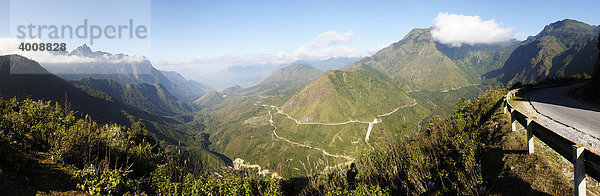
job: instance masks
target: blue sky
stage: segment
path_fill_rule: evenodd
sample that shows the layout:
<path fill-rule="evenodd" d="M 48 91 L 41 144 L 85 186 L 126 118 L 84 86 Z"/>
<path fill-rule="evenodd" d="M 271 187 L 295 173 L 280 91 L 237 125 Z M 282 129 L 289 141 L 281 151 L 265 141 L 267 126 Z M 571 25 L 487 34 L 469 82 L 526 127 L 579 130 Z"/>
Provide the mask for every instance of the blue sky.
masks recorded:
<path fill-rule="evenodd" d="M 146 56 L 159 68 L 184 72 L 191 69 L 200 70 L 218 69 L 237 64 L 275 63 L 297 58 L 299 47 L 306 46 L 323 34 L 322 44 L 315 48 L 309 56 L 321 58 L 329 56 L 360 56 L 369 55 L 371 51 L 401 39 L 407 32 L 416 27 L 425 28 L 432 26 L 432 22 L 439 13 L 478 16 L 484 21 L 493 19 L 502 28 L 513 28 L 514 38 L 521 39 L 537 34 L 547 24 L 567 18 L 574 19 L 594 25 L 600 24 L 600 1 L 535 1 L 531 0 L 505 1 L 333 1 L 195 1 L 142 0 L 124 2 L 115 0 L 97 1 L 66 1 L 0 0 L 0 37 L 10 37 L 15 35 L 10 23 L 27 24 L 31 20 L 36 23 L 51 24 L 63 23 L 77 25 L 85 18 L 99 25 L 119 24 L 124 23 L 130 18 L 151 28 L 149 39 L 139 40 L 99 40 L 92 46 L 92 50 L 101 50 L 114 53 L 141 54 Z M 66 40 L 69 50 L 86 42 L 86 40 Z M 339 41 L 327 42 L 332 34 Z M 192 72 L 183 74 L 190 77 Z"/>

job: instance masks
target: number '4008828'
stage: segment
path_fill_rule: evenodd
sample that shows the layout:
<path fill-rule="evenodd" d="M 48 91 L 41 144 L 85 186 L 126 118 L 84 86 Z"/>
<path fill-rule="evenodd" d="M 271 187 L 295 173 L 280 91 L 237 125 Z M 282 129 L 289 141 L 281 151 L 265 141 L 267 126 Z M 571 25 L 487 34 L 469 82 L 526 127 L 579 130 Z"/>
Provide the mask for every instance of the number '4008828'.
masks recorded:
<path fill-rule="evenodd" d="M 22 42 L 19 46 L 19 48 L 18 49 L 22 51 L 66 51 L 66 43 L 28 43 Z"/>

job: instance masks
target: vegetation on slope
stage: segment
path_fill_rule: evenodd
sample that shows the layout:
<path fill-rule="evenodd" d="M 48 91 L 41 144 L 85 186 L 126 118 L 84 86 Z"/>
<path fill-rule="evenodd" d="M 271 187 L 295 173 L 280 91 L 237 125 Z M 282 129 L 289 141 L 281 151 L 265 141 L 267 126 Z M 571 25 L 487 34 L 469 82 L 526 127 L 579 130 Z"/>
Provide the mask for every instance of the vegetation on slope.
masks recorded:
<path fill-rule="evenodd" d="M 207 92 L 211 90 L 212 90 L 212 88 L 196 81 L 194 80 L 189 80 L 185 79 L 182 75 L 176 72 L 172 71 L 161 71 L 162 74 L 170 81 L 180 89 L 185 89 L 189 94 L 185 97 L 189 99 L 183 100 L 186 101 L 191 101 L 195 100 L 199 98 Z"/>
<path fill-rule="evenodd" d="M 164 73 L 154 67 L 150 61 L 144 57 L 136 61 L 120 61 L 128 55 L 118 54 L 114 55 L 106 52 L 98 51 L 93 51 L 85 44 L 78 47 L 70 53 L 65 55 L 93 58 L 108 58 L 118 60 L 115 62 L 105 62 L 101 61 L 95 62 L 78 62 L 51 64 L 44 64 L 52 73 L 57 73 L 59 77 L 68 80 L 74 80 L 87 77 L 98 79 L 112 79 L 123 85 L 128 84 L 140 84 L 145 83 L 152 84 L 156 83 L 160 84 L 170 92 L 174 96 L 185 101 L 191 101 L 197 99 L 203 92 L 202 87 L 191 81 L 184 83 L 179 83 L 183 79 L 179 74 L 168 72 Z"/>
<path fill-rule="evenodd" d="M 511 55 L 502 69 L 498 80 L 509 85 L 517 82 L 528 83 L 533 83 L 541 81 L 547 78 L 560 77 L 567 77 L 575 74 L 592 73 L 594 63 L 597 59 L 598 51 L 596 47 L 598 39 L 594 33 L 597 32 L 600 27 L 589 25 L 578 21 L 566 19 L 566 20 L 556 22 L 546 26 L 537 36 L 530 37 L 519 46 Z"/>
<path fill-rule="evenodd" d="M 492 72 L 499 69 L 503 66 L 510 55 L 520 44 L 520 42 L 515 40 L 511 40 L 509 41 L 492 44 L 478 44 L 474 45 L 464 44 L 459 47 L 454 47 L 436 42 L 437 49 L 454 61 L 459 68 L 466 73 L 466 75 L 470 83 L 480 83 L 482 79 L 487 83 L 486 79 L 491 79 L 488 73 Z"/>
<path fill-rule="evenodd" d="M 592 75 L 591 83 L 584 88 L 584 94 L 588 95 L 590 99 L 590 100 L 594 100 L 596 98 L 600 97 L 600 52 L 599 53 L 598 60 L 597 59 Z M 597 47 L 597 48 L 599 52 L 600 50 L 600 42 L 598 42 Z M 600 39 L 600 34 L 599 32 L 598 39 Z"/>
<path fill-rule="evenodd" d="M 79 111 L 92 116 L 96 119 L 106 122 L 116 122 L 122 124 L 128 123 L 129 121 L 122 111 L 127 109 L 122 105 L 114 104 L 105 99 L 92 96 L 85 92 L 75 87 L 68 82 L 56 76 L 49 73 L 36 62 L 18 55 L 9 55 L 7 56 L 0 56 L 0 96 L 8 98 L 17 97 L 22 99 L 27 98 L 42 100 L 50 100 L 63 103 L 69 100 L 73 107 Z M 13 74 L 15 71 L 22 74 Z M 38 73 L 36 74 L 24 74 L 26 73 Z"/>
<path fill-rule="evenodd" d="M 198 99 L 193 102 L 195 104 L 204 107 L 213 106 L 218 104 L 225 99 L 225 96 L 222 94 L 216 91 L 212 91 L 208 92 Z"/>
<path fill-rule="evenodd" d="M 319 77 L 323 72 L 314 68 L 307 66 L 303 64 L 294 64 L 276 71 L 264 80 L 255 86 L 249 88 L 244 94 L 267 95 L 284 95 L 291 94 L 295 93 L 307 84 L 313 80 Z"/>
<path fill-rule="evenodd" d="M 448 57 L 438 50 L 429 29 L 413 29 L 401 40 L 379 51 L 374 55 L 366 58 L 356 63 L 348 65 L 346 68 L 351 69 L 357 69 L 365 73 L 376 75 L 384 79 L 392 81 L 404 90 L 420 89 L 425 90 L 442 90 L 459 87 L 468 84 L 466 74 Z"/>
<path fill-rule="evenodd" d="M 379 115 L 388 113 L 399 107 L 414 104 L 414 101 L 392 83 L 385 81 L 373 76 L 356 71 L 349 70 L 328 71 L 320 77 L 309 84 L 302 90 L 282 105 L 282 110 L 288 113 L 296 119 L 308 122 L 344 122 L 352 120 L 371 121 Z"/>
<path fill-rule="evenodd" d="M 568 179 L 562 173 L 560 157 L 538 146 L 539 152 L 533 155 L 522 154 L 525 148 L 524 133 L 510 132 L 508 118 L 500 112 L 501 99 L 507 90 L 490 90 L 472 102 L 465 99 L 460 100 L 453 114 L 445 118 L 433 117 L 424 131 L 411 138 L 397 138 L 397 142 L 383 144 L 363 153 L 351 164 L 346 167 L 320 172 L 310 173 L 308 178 L 279 179 L 260 176 L 255 169 L 224 169 L 212 174 L 198 172 L 203 165 L 189 158 L 194 155 L 184 148 L 163 148 L 141 123 L 135 123 L 130 128 L 112 124 L 98 124 L 88 119 L 75 119 L 74 112 L 49 102 L 26 100 L 0 100 L 0 150 L 4 156 L 0 157 L 0 188 L 2 192 L 17 194 L 32 194 L 38 191 L 49 193 L 78 194 L 82 192 L 93 194 L 167 194 L 171 195 L 206 194 L 229 194 L 270 195 L 293 194 L 351 195 L 460 194 L 569 194 L 572 188 Z"/>
<path fill-rule="evenodd" d="M 182 101 L 172 95 L 161 85 L 157 83 L 153 84 L 148 84 L 144 83 L 140 84 L 129 84 L 121 85 L 114 80 L 106 79 L 95 79 L 88 77 L 73 81 L 73 84 L 77 87 L 91 94 L 99 94 L 96 96 L 105 97 L 109 100 L 115 99 L 121 102 L 135 107 L 142 110 L 163 116 L 173 116 L 189 114 L 192 112 L 192 108 Z M 110 97 L 102 96 L 101 92 L 107 93 Z"/>
<path fill-rule="evenodd" d="M 537 195 L 541 194 L 564 195 L 572 193 L 572 184 L 568 175 L 562 170 L 569 169 L 570 164 L 550 149 L 536 145 L 537 154 L 527 155 L 524 131 L 514 132 L 510 131 L 510 121 L 507 115 L 500 113 L 501 101 L 507 90 L 498 89 L 487 92 L 473 101 L 463 99 L 459 101 L 453 114 L 446 118 L 434 117 L 428 123 L 426 130 L 413 137 L 382 145 L 363 154 L 350 166 L 333 172 L 310 177 L 309 183 L 301 192 L 305 194 L 334 195 L 354 195 L 382 193 L 396 195 L 477 195 L 482 194 L 519 195 Z"/>
<path fill-rule="evenodd" d="M 148 131 L 142 123 L 136 123 L 129 127 L 112 124 L 98 124 L 89 119 L 75 119 L 73 111 L 50 102 L 26 100 L 21 101 L 0 99 L 0 151 L 3 155 L 0 159 L 0 191 L 4 193 L 19 194 L 33 194 L 37 191 L 49 192 L 54 191 L 72 191 L 65 194 L 78 194 L 75 192 L 85 192 L 93 195 L 100 194 L 120 195 L 125 194 L 183 194 L 183 190 L 187 194 L 234 194 L 243 193 L 276 195 L 279 189 L 278 182 L 241 171 L 235 172 L 223 173 L 226 177 L 215 177 L 198 173 L 204 165 L 200 162 L 193 161 L 193 152 L 180 148 L 164 149 Z"/>

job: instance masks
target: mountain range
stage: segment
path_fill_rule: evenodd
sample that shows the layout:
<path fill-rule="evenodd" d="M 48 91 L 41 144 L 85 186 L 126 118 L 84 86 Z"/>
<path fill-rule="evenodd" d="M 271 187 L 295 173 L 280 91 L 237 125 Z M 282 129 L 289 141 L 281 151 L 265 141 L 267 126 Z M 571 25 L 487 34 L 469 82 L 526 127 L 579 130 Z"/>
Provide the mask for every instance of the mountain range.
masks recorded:
<path fill-rule="evenodd" d="M 342 122 L 354 120 L 367 121 L 372 121 L 377 115 L 387 113 L 399 107 L 412 104 L 412 99 L 408 96 L 396 86 L 389 82 L 385 81 L 373 76 L 352 70 L 338 70 L 334 71 L 329 71 L 307 85 L 299 92 L 282 105 L 282 109 L 297 119 L 301 119 L 305 122 Z"/>
<path fill-rule="evenodd" d="M 439 51 L 429 29 L 413 29 L 401 40 L 379 51 L 371 57 L 367 57 L 356 63 L 346 66 L 345 69 L 355 69 L 368 74 L 376 75 L 382 79 L 391 81 L 404 90 L 440 90 L 460 87 L 469 84 L 467 74 L 459 68 L 453 60 Z"/>
<path fill-rule="evenodd" d="M 160 84 L 156 83 L 152 84 L 145 83 L 137 84 L 126 84 L 122 85 L 114 80 L 108 79 L 96 79 L 87 77 L 78 79 L 72 82 L 78 88 L 89 91 L 90 94 L 94 94 L 94 92 L 105 93 L 109 96 L 99 96 L 101 97 L 105 97 L 109 100 L 115 99 L 115 101 L 130 105 L 142 110 L 162 116 L 190 115 L 192 112 L 192 107 L 185 102 L 178 99 L 169 93 L 167 89 Z"/>
<path fill-rule="evenodd" d="M 18 55 L 9 55 L 7 56 L 0 56 L 0 95 L 4 98 L 13 98 L 24 99 L 29 98 L 39 100 L 53 101 L 62 105 L 70 105 L 74 109 L 80 111 L 82 116 L 89 115 L 93 118 L 105 122 L 113 122 L 121 124 L 129 124 L 131 121 L 130 116 L 135 116 L 138 118 L 151 119 L 162 123 L 173 122 L 177 121 L 152 114 L 118 101 L 111 97 L 93 95 L 90 91 L 101 92 L 95 89 L 82 89 L 70 82 L 56 76 L 52 74 L 42 67 L 36 62 Z M 13 72 L 21 72 L 18 70 L 29 70 L 20 75 Z M 118 85 L 115 82 L 111 85 Z"/>
<path fill-rule="evenodd" d="M 246 90 L 245 94 L 273 95 L 289 94 L 297 92 L 299 90 L 311 81 L 319 77 L 323 72 L 317 69 L 308 66 L 303 64 L 295 64 L 284 68 L 280 69 L 273 73 L 267 78 L 256 85 Z"/>
<path fill-rule="evenodd" d="M 533 83 L 547 78 L 560 77 L 567 77 L 571 75 L 583 73 L 591 74 L 593 70 L 593 65 L 597 58 L 598 51 L 596 47 L 598 40 L 597 34 L 600 32 L 600 27 L 583 23 L 575 20 L 566 19 L 548 25 L 539 33 L 535 36 L 530 36 L 527 40 L 523 41 L 519 47 L 515 49 L 500 71 L 498 81 L 507 84 L 513 83 L 520 81 L 523 83 Z"/>
<path fill-rule="evenodd" d="M 236 65 L 232 66 L 206 74 L 200 76 L 204 78 L 201 82 L 219 90 L 223 90 L 233 86 L 239 86 L 244 88 L 248 88 L 256 85 L 278 70 L 296 64 L 303 64 L 322 71 L 333 70 L 338 69 L 353 62 L 360 60 L 360 58 L 336 57 L 324 59 L 314 59 L 300 60 L 289 63 L 275 64 L 262 64 Z"/>
<path fill-rule="evenodd" d="M 112 54 L 100 51 L 93 51 L 85 44 L 78 47 L 69 53 L 61 54 L 65 56 L 86 57 L 87 61 L 63 63 L 48 63 L 41 65 L 53 73 L 67 80 L 75 80 L 80 78 L 89 77 L 99 79 L 110 79 L 122 84 L 140 84 L 145 83 L 152 84 L 156 83 L 160 84 L 165 88 L 173 95 L 179 99 L 187 101 L 192 101 L 198 98 L 211 89 L 211 88 L 192 80 L 187 80 L 177 73 L 173 72 L 161 71 L 155 68 L 147 58 L 140 56 L 131 56 L 120 54 Z"/>
<path fill-rule="evenodd" d="M 518 81 L 529 83 L 553 77 L 558 77 L 591 72 L 595 60 L 597 37 L 592 33 L 598 33 L 597 27 L 572 20 L 563 20 L 549 25 L 538 35 L 523 41 L 511 40 L 490 44 L 464 44 L 458 48 L 435 41 L 430 28 L 415 28 L 400 40 L 370 56 L 337 70 L 321 73 L 298 70 L 307 70 L 306 66 L 294 65 L 280 69 L 256 85 L 246 88 L 237 86 L 205 96 L 196 102 L 201 105 L 213 105 L 210 109 L 202 111 L 220 121 L 218 125 L 210 126 L 211 142 L 217 151 L 233 157 L 239 157 L 265 166 L 283 157 L 307 163 L 306 156 L 315 156 L 316 152 L 298 147 L 304 145 L 324 150 L 329 154 L 349 155 L 357 149 L 364 148 L 366 132 L 372 134 L 369 142 L 380 143 L 393 136 L 410 136 L 422 128 L 430 116 L 441 115 L 454 109 L 456 101 L 461 97 L 471 98 L 490 86 L 502 85 L 506 86 Z M 547 70 L 555 70 L 554 74 L 535 75 L 530 68 L 543 61 L 552 61 Z M 295 85 L 273 85 L 286 83 L 286 78 L 308 78 Z M 272 130 L 269 121 L 275 128 L 274 135 L 264 135 L 265 130 Z M 301 167 L 300 162 L 292 161 L 290 165 Z M 296 176 L 299 172 L 289 171 L 288 175 Z M 545 55 L 545 50 L 556 54 L 552 56 Z M 260 155 L 247 149 L 259 149 Z M 274 107 L 278 110 L 269 110 L 265 106 Z M 290 146 L 290 142 L 300 143 Z M 286 139 L 278 140 L 276 136 Z M 542 59 L 532 58 L 538 56 Z"/>
<path fill-rule="evenodd" d="M 419 132 L 432 116 L 441 115 L 451 110 L 459 97 L 473 98 L 484 88 L 499 85 L 510 85 L 517 82 L 530 83 L 553 77 L 565 77 L 575 74 L 591 74 L 596 61 L 599 27 L 572 20 L 563 20 L 548 25 L 538 34 L 523 41 L 512 40 L 491 44 L 479 44 L 454 47 L 439 43 L 431 34 L 431 28 L 415 28 L 400 40 L 363 59 L 329 59 L 315 62 L 301 61 L 289 65 L 241 66 L 230 67 L 227 71 L 242 74 L 223 76 L 225 80 L 233 78 L 228 88 L 218 92 L 203 84 L 211 82 L 187 80 L 178 73 L 157 70 L 146 58 L 94 51 L 85 45 L 62 55 L 82 57 L 101 60 L 88 63 L 50 64 L 42 66 L 24 57 L 13 55 L 0 57 L 0 96 L 49 100 L 61 103 L 70 102 L 74 108 L 99 120 L 126 124 L 138 120 L 143 121 L 156 136 L 173 144 L 183 141 L 183 145 L 193 147 L 201 144 L 202 151 L 223 153 L 219 157 L 239 158 L 273 169 L 282 160 L 292 166 L 283 175 L 298 176 L 308 172 L 307 168 L 299 169 L 306 163 L 328 162 L 343 163 L 357 151 L 393 138 L 408 137 Z"/>

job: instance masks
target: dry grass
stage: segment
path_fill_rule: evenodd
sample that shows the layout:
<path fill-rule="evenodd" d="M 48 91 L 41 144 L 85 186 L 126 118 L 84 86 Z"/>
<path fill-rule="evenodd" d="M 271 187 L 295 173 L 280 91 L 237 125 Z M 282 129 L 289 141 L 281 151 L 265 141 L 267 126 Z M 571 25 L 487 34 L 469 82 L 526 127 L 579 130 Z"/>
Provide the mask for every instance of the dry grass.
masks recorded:
<path fill-rule="evenodd" d="M 572 174 L 573 166 L 565 159 L 560 155 L 545 145 L 539 140 L 535 139 L 535 154 L 527 154 L 526 137 L 526 132 L 521 126 L 517 132 L 511 132 L 509 115 L 499 114 L 494 115 L 494 120 L 486 125 L 496 139 L 497 144 L 493 144 L 487 148 L 487 152 L 482 161 L 484 165 L 484 173 L 489 184 L 490 194 L 495 195 L 538 195 L 542 194 L 559 195 L 569 195 L 573 193 L 573 185 Z M 588 177 L 587 189 L 589 194 L 594 195 L 599 195 L 598 183 Z"/>

